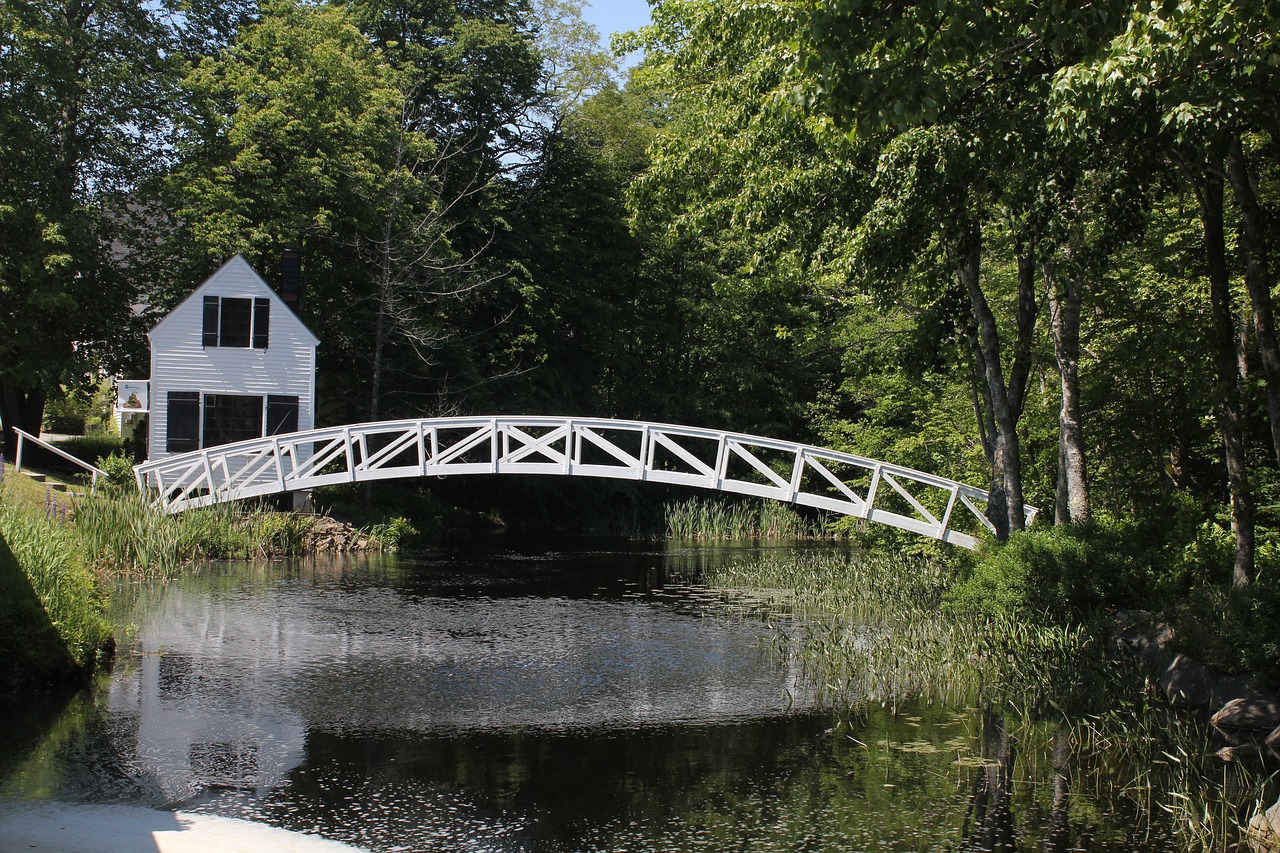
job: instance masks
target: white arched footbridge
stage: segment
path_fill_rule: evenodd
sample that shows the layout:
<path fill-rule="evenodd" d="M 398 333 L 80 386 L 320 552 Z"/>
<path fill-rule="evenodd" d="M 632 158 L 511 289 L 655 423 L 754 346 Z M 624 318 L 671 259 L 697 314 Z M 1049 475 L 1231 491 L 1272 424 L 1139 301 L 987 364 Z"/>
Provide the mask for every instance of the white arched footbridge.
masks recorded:
<path fill-rule="evenodd" d="M 404 420 L 324 428 L 239 442 L 171 456 L 135 467 L 140 489 L 156 488 L 161 506 L 169 513 L 230 500 L 310 489 L 325 485 L 432 476 L 491 474 L 531 474 L 597 477 L 682 485 L 778 500 L 886 524 L 966 548 L 975 548 L 980 529 L 994 530 L 982 511 L 989 495 L 982 489 L 898 465 L 818 447 L 751 435 L 682 426 L 606 419 L 523 416 L 497 416 Z M 1028 523 L 1037 510 L 1027 507 Z"/>

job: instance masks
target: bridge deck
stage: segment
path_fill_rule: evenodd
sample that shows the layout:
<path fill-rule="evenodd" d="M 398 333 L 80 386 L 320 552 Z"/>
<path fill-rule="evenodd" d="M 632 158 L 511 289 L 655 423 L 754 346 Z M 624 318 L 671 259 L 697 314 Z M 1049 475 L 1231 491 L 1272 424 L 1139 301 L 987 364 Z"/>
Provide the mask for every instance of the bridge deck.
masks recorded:
<path fill-rule="evenodd" d="M 399 478 L 472 474 L 532 474 L 599 477 L 674 484 L 772 499 L 882 523 L 967 548 L 975 548 L 980 529 L 993 530 L 982 511 L 988 493 L 975 487 L 905 467 L 824 448 L 751 435 L 676 425 L 606 419 L 524 416 L 498 416 L 402 420 L 324 428 L 208 448 L 138 465 L 135 470 L 140 488 L 156 488 L 162 508 L 170 512 L 232 500 L 339 484 Z M 1028 522 L 1037 512 L 1028 506 Z"/>

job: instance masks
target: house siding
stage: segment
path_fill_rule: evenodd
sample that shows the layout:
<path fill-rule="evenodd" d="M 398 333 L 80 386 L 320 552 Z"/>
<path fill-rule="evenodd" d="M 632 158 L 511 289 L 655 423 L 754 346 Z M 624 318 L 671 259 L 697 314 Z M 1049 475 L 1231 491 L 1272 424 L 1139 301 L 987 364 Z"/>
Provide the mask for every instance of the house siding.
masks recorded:
<path fill-rule="evenodd" d="M 315 386 L 315 337 L 239 255 L 222 267 L 148 334 L 151 345 L 151 404 L 148 459 L 155 460 L 171 455 L 167 450 L 167 396 L 169 391 L 196 391 L 206 394 L 286 395 L 299 397 L 298 430 L 314 428 Z M 208 295 L 223 297 L 268 297 L 271 301 L 270 334 L 267 349 L 203 346 L 203 297 Z"/>

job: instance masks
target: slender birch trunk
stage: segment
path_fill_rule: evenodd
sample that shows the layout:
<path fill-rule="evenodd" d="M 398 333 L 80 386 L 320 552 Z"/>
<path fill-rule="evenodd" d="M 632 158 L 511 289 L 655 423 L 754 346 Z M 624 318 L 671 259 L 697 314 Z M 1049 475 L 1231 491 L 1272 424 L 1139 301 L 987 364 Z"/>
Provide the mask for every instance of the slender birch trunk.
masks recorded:
<path fill-rule="evenodd" d="M 993 461 L 993 478 L 1001 481 L 1004 487 L 1005 513 L 1002 519 L 989 502 L 988 509 L 990 519 L 996 528 L 998 540 L 1005 541 L 1011 533 L 1022 530 L 1025 526 L 1024 503 L 1021 478 L 1019 441 L 1016 431 L 1016 417 L 1010 403 L 1008 387 L 1005 382 L 1000 356 L 1000 344 L 996 320 L 980 284 L 981 242 L 976 225 L 972 230 L 961 253 L 958 274 L 959 283 L 968 293 L 979 340 L 978 350 L 995 426 Z"/>
<path fill-rule="evenodd" d="M 1056 523 L 1088 523 L 1091 517 L 1079 384 L 1079 337 L 1080 311 L 1083 283 L 1078 270 L 1072 270 L 1064 277 L 1059 277 L 1052 261 L 1044 261 L 1043 269 L 1049 306 L 1051 329 L 1060 382 L 1058 503 L 1055 509 Z"/>

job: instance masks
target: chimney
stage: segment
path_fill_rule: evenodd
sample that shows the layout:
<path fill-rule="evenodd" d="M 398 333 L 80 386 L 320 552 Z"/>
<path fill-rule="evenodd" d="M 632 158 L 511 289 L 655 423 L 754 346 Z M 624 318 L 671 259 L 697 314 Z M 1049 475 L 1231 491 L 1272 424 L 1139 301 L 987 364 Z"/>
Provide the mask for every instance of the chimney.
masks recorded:
<path fill-rule="evenodd" d="M 303 288 L 300 273 L 300 257 L 297 249 L 286 249 L 282 251 L 280 266 L 280 294 L 283 302 L 296 314 L 300 314 Z"/>

